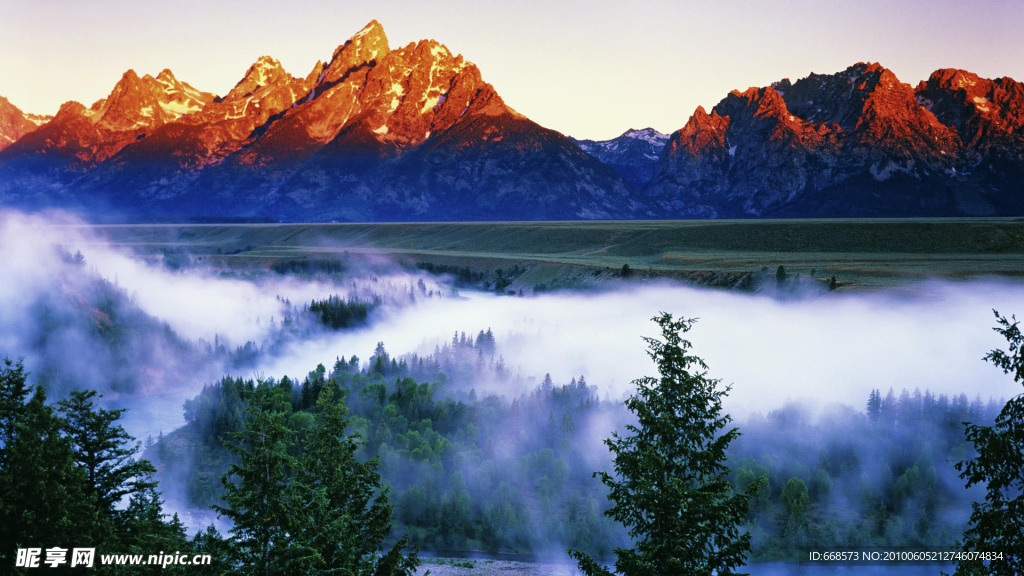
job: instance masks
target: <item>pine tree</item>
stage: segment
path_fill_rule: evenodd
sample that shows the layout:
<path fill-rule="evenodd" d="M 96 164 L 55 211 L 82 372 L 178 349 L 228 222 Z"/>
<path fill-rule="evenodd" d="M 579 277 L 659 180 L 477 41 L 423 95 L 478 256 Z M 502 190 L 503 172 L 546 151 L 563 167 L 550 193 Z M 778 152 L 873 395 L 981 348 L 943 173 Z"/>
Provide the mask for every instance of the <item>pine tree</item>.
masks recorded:
<path fill-rule="evenodd" d="M 628 399 L 625 406 L 637 416 L 637 424 L 625 427 L 631 435 L 623 437 L 616 432 L 606 443 L 614 455 L 614 475 L 604 472 L 595 473 L 609 489 L 609 498 L 614 503 L 605 513 L 625 525 L 634 543 L 634 549 L 616 548 L 615 572 L 629 576 L 681 574 L 700 576 L 735 575 L 750 547 L 750 535 L 741 533 L 740 527 L 746 517 L 750 494 L 736 494 L 727 479 L 726 448 L 739 434 L 737 429 L 724 430 L 732 419 L 722 413 L 721 402 L 729 387 L 720 390 L 718 381 L 707 378 L 705 362 L 690 353 L 691 344 L 679 336 L 691 328 L 693 320 L 676 320 L 664 313 L 652 319 L 661 327 L 663 339 L 646 338 L 650 356 L 658 367 L 660 378 L 646 377 L 633 381 L 638 393 Z M 585 553 L 570 549 L 582 572 L 590 576 L 613 574 Z"/>
<path fill-rule="evenodd" d="M 118 533 L 118 552 L 149 555 L 161 552 L 194 555 L 193 544 L 188 541 L 185 528 L 176 514 L 169 519 L 163 511 L 163 502 L 158 491 L 152 487 L 148 487 L 133 494 L 126 509 L 119 512 Z M 192 566 L 183 566 L 173 565 L 167 567 L 157 566 L 133 567 L 132 574 L 194 574 L 197 570 Z"/>
<path fill-rule="evenodd" d="M 197 532 L 190 543 L 195 554 L 210 555 L 211 563 L 200 568 L 193 566 L 189 567 L 189 574 L 205 574 L 221 576 L 232 573 L 231 561 L 233 557 L 231 543 L 223 538 L 213 525 L 209 525 L 205 531 Z"/>
<path fill-rule="evenodd" d="M 108 515 L 112 513 L 116 504 L 126 497 L 157 486 L 152 477 L 156 470 L 149 461 L 133 458 L 141 446 L 116 422 L 125 410 L 112 410 L 97 408 L 92 399 L 98 397 L 97 391 L 72 391 L 69 398 L 58 403 L 64 418 L 64 430 L 72 444 L 75 460 L 86 472 L 89 492 L 95 498 L 99 511 Z"/>
<path fill-rule="evenodd" d="M 61 433 L 63 422 L 46 403 L 46 393 L 38 386 L 26 404 L 15 406 L 15 437 L 3 447 L 4 458 L 0 471 L 0 542 L 4 542 L 4 549 L 0 551 L 0 570 L 14 564 L 9 557 L 19 547 L 65 546 L 72 541 L 84 546 L 94 542 L 87 534 L 95 518 L 95 510 L 88 497 L 84 471 L 75 465 L 70 441 Z M 24 378 L 23 371 L 14 378 Z"/>
<path fill-rule="evenodd" d="M 986 496 L 984 501 L 973 505 L 972 515 L 961 546 L 964 551 L 998 552 L 1002 557 L 989 561 L 975 560 L 958 562 L 956 575 L 980 574 L 1003 576 L 1024 574 L 1024 393 L 1010 399 L 999 413 L 992 427 L 965 422 L 966 439 L 974 444 L 977 454 L 974 458 L 955 464 L 968 488 L 977 484 L 986 485 Z M 1001 334 L 1009 344 L 1007 350 L 993 350 L 984 358 L 1012 376 L 1015 382 L 1024 383 L 1024 337 L 1014 316 L 1011 321 L 995 312 L 998 325 L 994 330 Z"/>
<path fill-rule="evenodd" d="M 303 452 L 295 483 L 304 504 L 298 536 L 315 555 L 314 568 L 355 576 L 412 576 L 419 561 L 414 553 L 407 557 L 402 555 L 402 548 L 408 543 L 405 537 L 385 553 L 383 542 L 390 534 L 393 505 L 388 502 L 387 489 L 382 486 L 376 458 L 362 464 L 355 456 L 361 445 L 359 437 L 345 434 L 348 424 L 347 410 L 332 386 L 327 386 L 321 394 L 316 405 L 316 424 L 308 430 L 303 442 Z"/>
<path fill-rule="evenodd" d="M 244 574 L 269 576 L 298 574 L 313 560 L 308 550 L 302 549 L 295 537 L 297 530 L 292 524 L 300 519 L 294 509 L 297 499 L 290 479 L 298 463 L 289 451 L 294 444 L 294 432 L 286 425 L 288 413 L 276 408 L 271 386 L 263 383 L 257 387 L 248 407 L 249 422 L 244 431 L 233 435 L 234 442 L 227 447 L 239 460 L 223 478 L 226 506 L 214 506 L 218 513 L 230 519 L 234 524 L 231 530 L 235 559 Z"/>
<path fill-rule="evenodd" d="M 22 362 L 14 362 L 6 357 L 0 370 L 0 447 L 11 447 L 17 435 L 17 416 L 24 411 L 25 403 L 31 392 L 27 383 L 27 376 Z M 6 450 L 0 452 L 0 466 L 2 466 L 7 456 Z"/>
<path fill-rule="evenodd" d="M 872 424 L 877 423 L 881 415 L 882 407 L 882 398 L 879 389 L 873 389 L 870 393 L 866 408 L 866 412 L 869 420 Z"/>
<path fill-rule="evenodd" d="M 416 555 L 402 556 L 405 538 L 385 553 L 383 541 L 390 536 L 392 507 L 387 501 L 387 489 L 382 486 L 376 460 L 361 464 L 354 454 L 362 446 L 358 437 L 344 434 L 348 424 L 346 408 L 338 398 L 336 386 L 328 382 L 317 399 L 315 421 L 301 440 L 289 426 L 289 404 L 280 402 L 282 388 L 266 384 L 259 385 L 250 401 L 248 425 L 228 447 L 239 461 L 223 479 L 226 505 L 214 508 L 235 523 L 231 531 L 235 566 L 248 575 L 343 574 L 349 576 L 411 576 L 417 564 Z M 206 537 L 204 547 L 216 538 Z"/>
<path fill-rule="evenodd" d="M 188 552 L 192 547 L 185 538 L 184 528 L 177 518 L 167 522 L 162 511 L 162 503 L 151 478 L 153 467 L 148 461 L 134 459 L 139 444 L 116 423 L 123 410 L 105 410 L 96 408 L 92 401 L 96 392 L 73 392 L 67 400 L 60 402 L 60 413 L 47 403 L 45 391 L 39 386 L 27 401 L 26 373 L 20 363 L 5 361 L 0 370 L 0 426 L 3 450 L 0 460 L 0 541 L 14 546 L 0 551 L 0 573 L 10 564 L 9 554 L 19 547 L 94 546 L 106 551 L 150 554 L 162 550 Z M 118 568 L 97 566 L 97 572 L 103 574 L 121 573 Z M 125 495 L 130 497 L 127 509 L 121 509 L 119 505 Z M 165 573 L 182 573 L 172 568 Z"/>

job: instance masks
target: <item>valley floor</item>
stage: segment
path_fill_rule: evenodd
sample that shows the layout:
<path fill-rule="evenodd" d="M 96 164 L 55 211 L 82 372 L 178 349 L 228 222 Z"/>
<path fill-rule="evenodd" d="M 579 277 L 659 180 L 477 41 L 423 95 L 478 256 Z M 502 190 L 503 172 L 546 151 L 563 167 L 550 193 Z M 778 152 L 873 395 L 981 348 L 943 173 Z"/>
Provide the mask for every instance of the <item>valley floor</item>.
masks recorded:
<path fill-rule="evenodd" d="M 977 219 L 893 219 L 526 222 L 343 224 L 122 225 L 88 227 L 108 242 L 152 256 L 183 256 L 235 268 L 267 267 L 281 260 L 384 257 L 404 263 L 446 270 L 461 269 L 491 280 L 497 273 L 505 278 L 504 290 L 527 292 L 586 287 L 618 279 L 671 278 L 701 285 L 748 290 L 773 279 L 781 266 L 787 275 L 842 290 L 890 288 L 931 278 L 960 279 L 983 277 L 1020 278 L 1024 273 L 1024 218 L 981 218 Z"/>

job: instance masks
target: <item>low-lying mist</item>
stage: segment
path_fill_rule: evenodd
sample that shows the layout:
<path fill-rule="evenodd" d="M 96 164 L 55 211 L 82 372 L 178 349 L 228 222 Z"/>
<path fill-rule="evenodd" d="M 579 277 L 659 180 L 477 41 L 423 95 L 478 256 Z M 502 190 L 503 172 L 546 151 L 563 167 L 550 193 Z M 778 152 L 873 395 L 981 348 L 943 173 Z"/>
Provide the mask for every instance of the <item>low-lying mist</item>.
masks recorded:
<path fill-rule="evenodd" d="M 144 257 L 111 247 L 73 216 L 57 213 L 39 217 L 6 211 L 0 214 L 0 268 L 6 275 L 0 286 L 0 357 L 23 358 L 33 377 L 59 399 L 72 389 L 93 388 L 105 395 L 107 405 L 131 408 L 125 419 L 130 433 L 142 437 L 181 426 L 181 402 L 195 395 L 203 384 L 251 364 L 253 358 L 289 339 L 326 331 L 297 318 L 313 300 L 334 297 L 379 303 L 382 310 L 449 293 L 451 289 L 422 273 L 411 274 L 391 265 L 353 271 L 342 278 L 305 279 L 264 271 L 260 273 L 231 273 L 204 266 L 165 266 L 161 258 Z M 239 362 L 236 349 L 244 348 L 248 362 Z"/>
<path fill-rule="evenodd" d="M 47 373 L 46 363 L 68 362 L 75 366 L 81 383 L 109 393 L 139 391 L 185 398 L 229 370 L 241 376 L 300 377 L 320 363 L 330 367 L 338 356 L 369 358 L 380 341 L 392 356 L 430 353 L 457 333 L 491 329 L 500 342 L 505 365 L 524 389 L 505 390 L 485 377 L 472 385 L 482 391 L 518 394 L 537 384 L 548 372 L 558 382 L 583 374 L 604 398 L 618 399 L 629 392 L 631 380 L 653 372 L 640 336 L 656 336 L 651 317 L 661 311 L 700 319 L 690 335 L 696 352 L 709 363 L 711 375 L 733 386 L 726 408 L 742 414 L 778 406 L 788 399 L 859 404 L 871 388 L 928 388 L 937 393 L 1007 397 L 1015 391 L 1011 382 L 979 359 L 1001 341 L 991 329 L 993 308 L 1010 315 L 1024 305 L 1024 285 L 1005 281 L 929 282 L 907 287 L 897 293 L 837 293 L 782 300 L 764 296 L 708 290 L 669 284 L 627 284 L 600 292 L 548 294 L 525 298 L 464 291 L 458 297 L 422 298 L 416 285 L 435 295 L 454 292 L 444 278 L 392 268 L 388 274 L 351 272 L 343 279 L 308 279 L 278 274 L 227 277 L 197 266 L 177 272 L 113 249 L 68 216 L 32 217 L 10 212 L 0 215 L 0 267 L 7 275 L 0 287 L 0 354 L 25 357 L 27 366 L 39 375 Z M 290 306 L 333 295 L 365 296 L 385 293 L 406 296 L 404 304 L 376 309 L 365 326 L 341 331 L 311 331 L 303 338 L 286 341 L 239 370 L 213 358 L 196 359 L 195 342 L 236 347 L 252 341 L 258 348 L 273 339 Z M 123 314 L 118 341 L 125 349 L 120 356 L 100 353 L 106 310 L 85 309 L 90 326 L 61 320 L 73 307 L 90 308 L 90 287 L 97 277 L 127 295 L 134 314 Z M 107 373 L 138 380 L 133 387 L 103 382 Z M 125 377 L 123 367 L 104 367 L 103 362 L 144 362 Z M 68 260 L 78 257 L 85 271 L 69 273 Z M 159 409 L 181 404 L 164 401 Z"/>
<path fill-rule="evenodd" d="M 544 295 L 526 298 L 464 292 L 457 298 L 434 300 L 389 312 L 368 327 L 291 345 L 281 357 L 267 359 L 259 368 L 265 374 L 300 376 L 319 363 L 330 366 L 338 355 L 368 356 L 380 340 L 392 355 L 410 352 L 429 353 L 459 330 L 472 334 L 491 328 L 500 342 L 506 365 L 532 387 L 548 372 L 558 382 L 582 374 L 606 396 L 617 398 L 630 392 L 632 379 L 653 373 L 641 336 L 658 336 L 650 318 L 661 311 L 700 319 L 689 335 L 697 353 L 710 365 L 710 375 L 734 386 L 726 407 L 744 413 L 778 406 L 788 399 L 819 403 L 840 402 L 859 406 L 872 388 L 928 388 L 938 393 L 1007 397 L 1014 392 L 1014 384 L 980 358 L 1002 342 L 993 331 L 992 308 L 1008 314 L 1024 305 L 1024 286 L 996 281 L 953 283 L 935 281 L 913 286 L 897 295 L 870 293 L 832 294 L 804 299 L 782 301 L 768 297 L 671 285 L 625 286 L 599 293 Z M 486 381 L 481 381 L 481 389 L 502 393 Z M 526 390 L 507 390 L 518 395 Z"/>

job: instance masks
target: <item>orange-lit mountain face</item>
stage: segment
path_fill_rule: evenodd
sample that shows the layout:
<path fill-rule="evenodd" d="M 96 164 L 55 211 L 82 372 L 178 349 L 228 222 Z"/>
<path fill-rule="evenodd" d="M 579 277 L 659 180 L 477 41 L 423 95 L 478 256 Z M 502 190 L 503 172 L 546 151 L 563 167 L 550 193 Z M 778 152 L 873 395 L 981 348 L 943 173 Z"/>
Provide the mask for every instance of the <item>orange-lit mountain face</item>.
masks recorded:
<path fill-rule="evenodd" d="M 41 116 L 25 113 L 9 102 L 6 98 L 0 97 L 0 151 L 27 134 L 35 130 L 41 125 L 52 119 L 51 117 Z"/>
<path fill-rule="evenodd" d="M 0 201 L 29 208 L 59 205 L 136 220 L 217 217 L 318 221 L 696 217 L 889 216 L 1024 214 L 1024 85 L 1007 78 L 987 80 L 960 70 L 938 70 L 914 89 L 877 64 L 856 64 L 845 71 L 731 93 L 709 112 L 699 107 L 685 126 L 667 139 L 653 130 L 632 130 L 608 142 L 575 141 L 534 123 L 508 107 L 475 66 L 431 39 L 391 50 L 381 25 L 374 20 L 303 76 L 291 76 L 273 57 L 259 57 L 226 95 L 215 97 L 176 79 L 167 69 L 154 78 L 127 71 L 107 97 L 89 107 L 69 101 L 52 119 L 30 118 L 0 98 Z"/>
<path fill-rule="evenodd" d="M 784 80 L 768 87 L 732 92 L 708 114 L 699 108 L 684 128 L 672 135 L 646 193 L 647 200 L 668 206 L 674 214 L 707 217 L 818 216 L 888 216 L 1018 214 L 1024 210 L 1024 133 L 1022 129 L 1024 85 L 1009 79 L 985 80 L 964 71 L 939 70 L 915 89 L 899 81 L 892 72 L 876 64 L 857 64 L 835 75 L 812 75 L 794 83 Z"/>
<path fill-rule="evenodd" d="M 21 137 L 0 155 L 1 194 L 30 206 L 45 204 L 49 197 L 120 212 L 130 218 L 247 217 L 304 220 L 563 218 L 608 218 L 636 210 L 629 187 L 613 170 L 583 152 L 565 136 L 538 126 L 507 106 L 474 66 L 431 39 L 391 50 L 381 25 L 374 20 L 303 77 L 291 77 L 274 58 L 260 57 L 228 94 L 216 98 L 177 81 L 167 70 L 155 79 L 127 72 L 108 98 L 89 107 L 67 103 L 51 122 Z"/>
<path fill-rule="evenodd" d="M 177 80 L 169 70 L 164 70 L 155 78 L 147 75 L 140 78 L 132 69 L 125 73 L 107 98 L 97 101 L 88 109 L 76 102 L 65 102 L 53 119 L 27 134 L 10 147 L 9 155 L 29 153 L 54 159 L 58 164 L 62 161 L 67 169 L 78 172 L 92 168 L 111 157 L 126 146 L 144 137 L 163 125 L 200 110 L 213 99 L 213 95 L 201 92 Z"/>

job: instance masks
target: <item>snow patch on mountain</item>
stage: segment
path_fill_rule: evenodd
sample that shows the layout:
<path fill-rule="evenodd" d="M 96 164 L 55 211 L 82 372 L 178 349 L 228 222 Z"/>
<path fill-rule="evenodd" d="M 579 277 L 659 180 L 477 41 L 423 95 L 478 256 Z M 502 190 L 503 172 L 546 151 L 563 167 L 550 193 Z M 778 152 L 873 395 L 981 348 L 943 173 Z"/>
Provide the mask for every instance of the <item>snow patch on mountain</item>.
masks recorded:
<path fill-rule="evenodd" d="M 584 140 L 574 140 L 581 149 L 617 171 L 626 180 L 638 188 L 643 186 L 649 179 L 669 137 L 651 128 L 629 129 L 617 138 L 602 141 Z"/>

